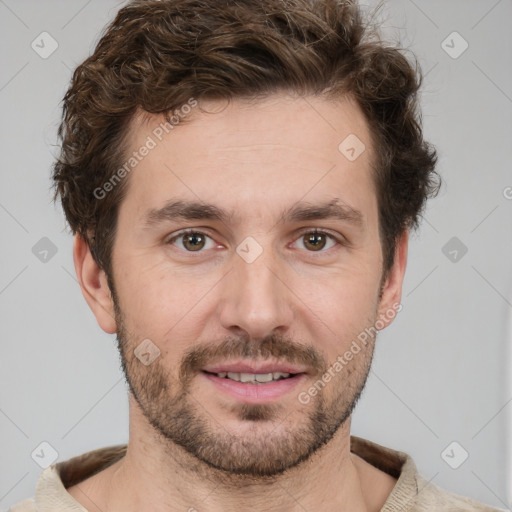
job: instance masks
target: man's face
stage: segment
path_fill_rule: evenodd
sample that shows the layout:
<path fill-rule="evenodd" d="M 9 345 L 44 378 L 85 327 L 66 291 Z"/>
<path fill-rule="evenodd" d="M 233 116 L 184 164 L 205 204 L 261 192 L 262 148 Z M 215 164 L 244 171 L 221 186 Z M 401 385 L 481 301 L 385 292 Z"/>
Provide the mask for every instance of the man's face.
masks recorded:
<path fill-rule="evenodd" d="M 382 267 L 376 195 L 370 169 L 371 149 L 368 128 L 359 109 L 347 99 L 337 105 L 318 98 L 294 99 L 279 95 L 253 104 L 241 102 L 200 104 L 217 113 L 205 113 L 195 106 L 188 119 L 158 140 L 160 116 L 140 117 L 133 123 L 129 153 L 148 144 L 148 135 L 156 144 L 131 172 L 127 195 L 121 204 L 112 258 L 115 289 L 117 330 L 124 369 L 142 419 L 151 424 L 165 442 L 176 443 L 207 464 L 231 474 L 274 475 L 300 463 L 325 444 L 348 419 L 367 379 L 374 347 L 373 338 L 334 372 L 333 364 L 391 303 L 386 291 L 379 302 Z M 340 143 L 352 133 L 367 147 L 358 158 Z M 207 211 L 226 215 L 204 215 L 205 210 L 186 208 L 189 202 L 212 205 Z M 189 218 L 178 216 L 176 207 L 162 208 L 180 200 Z M 278 379 L 272 382 L 235 382 L 251 378 L 256 373 L 259 380 Z M 322 374 L 331 369 L 331 379 L 322 383 Z M 338 206 L 331 216 L 323 206 Z M 317 383 L 316 393 L 308 390 Z"/>

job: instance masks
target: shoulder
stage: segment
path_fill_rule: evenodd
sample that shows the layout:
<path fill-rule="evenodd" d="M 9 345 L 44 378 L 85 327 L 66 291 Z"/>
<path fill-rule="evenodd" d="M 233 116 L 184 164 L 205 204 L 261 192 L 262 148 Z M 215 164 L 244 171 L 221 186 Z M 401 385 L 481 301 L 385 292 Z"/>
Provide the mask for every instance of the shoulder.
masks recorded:
<path fill-rule="evenodd" d="M 34 498 L 29 498 L 31 499 L 26 499 L 13 506 L 9 509 L 9 512 L 38 512 L 38 508 L 37 507 Z"/>
<path fill-rule="evenodd" d="M 506 510 L 504 509 L 498 509 L 477 501 L 471 498 L 454 493 L 434 484 L 430 483 L 420 476 L 418 476 L 418 491 L 416 498 L 415 506 L 410 509 L 416 512 L 427 512 L 440 511 L 453 512 L 457 511 L 472 512 L 497 512 Z"/>
<path fill-rule="evenodd" d="M 396 483 L 392 488 L 389 482 L 384 489 L 388 496 L 380 512 L 393 512 L 397 511 L 410 512 L 501 512 L 508 510 L 495 508 L 472 499 L 455 493 L 436 485 L 422 477 L 419 473 L 412 457 L 407 453 L 383 446 L 365 439 L 351 435 L 351 451 L 372 465 L 396 479 Z"/>

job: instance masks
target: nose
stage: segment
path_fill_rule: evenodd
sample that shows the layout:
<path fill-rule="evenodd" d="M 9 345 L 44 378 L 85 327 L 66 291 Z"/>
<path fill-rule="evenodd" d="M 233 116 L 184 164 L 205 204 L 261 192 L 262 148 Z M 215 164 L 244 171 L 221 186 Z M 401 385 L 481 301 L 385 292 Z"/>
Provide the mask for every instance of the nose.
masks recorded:
<path fill-rule="evenodd" d="M 234 257 L 234 264 L 232 269 L 223 280 L 223 287 L 219 304 L 219 314 L 221 325 L 227 330 L 240 334 L 240 330 L 244 331 L 252 339 L 261 339 L 273 334 L 285 334 L 292 324 L 294 309 L 293 304 L 294 296 L 287 283 L 282 266 L 272 257 L 271 250 L 267 248 L 254 261 L 248 262 L 237 254 Z"/>

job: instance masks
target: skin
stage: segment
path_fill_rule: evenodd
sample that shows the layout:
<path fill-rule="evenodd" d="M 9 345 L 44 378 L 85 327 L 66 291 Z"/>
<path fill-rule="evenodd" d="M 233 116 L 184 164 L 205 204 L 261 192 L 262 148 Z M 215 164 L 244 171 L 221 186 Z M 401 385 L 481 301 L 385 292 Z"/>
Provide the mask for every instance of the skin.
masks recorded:
<path fill-rule="evenodd" d="M 381 318 L 380 329 L 390 324 L 400 300 L 407 255 L 407 232 L 397 244 L 394 264 L 384 281 L 376 195 L 371 171 L 372 151 L 368 126 L 358 106 L 347 97 L 335 103 L 319 97 L 300 98 L 279 94 L 254 102 L 200 102 L 205 112 L 196 107 L 178 127 L 162 139 L 130 173 L 128 191 L 120 207 L 117 232 L 112 254 L 115 295 L 110 291 L 105 273 L 98 267 L 82 237 L 75 236 L 74 263 L 82 291 L 102 330 L 118 335 L 123 366 L 130 386 L 130 434 L 126 457 L 67 491 L 89 511 L 227 511 L 380 510 L 397 480 L 350 452 L 350 415 L 365 384 L 376 342 L 374 338 L 306 404 L 298 400 L 299 393 L 308 390 L 365 329 Z M 220 391 L 200 371 L 202 361 L 242 361 L 296 362 L 303 365 L 307 376 L 290 392 L 266 404 L 249 404 Z M 212 203 L 235 214 L 228 221 L 171 219 L 144 228 L 144 217 L 150 209 L 160 208 L 171 198 Z M 280 223 L 281 214 L 300 201 L 315 205 L 337 199 L 362 214 L 360 222 L 328 218 Z M 134 152 L 163 119 L 156 115 L 137 115 L 132 122 L 128 148 Z M 349 161 L 337 148 L 349 134 L 356 134 L 367 148 L 355 161 Z M 251 264 L 239 256 L 235 248 L 250 235 L 263 250 Z M 146 338 L 161 352 L 149 366 L 141 363 L 133 351 Z M 186 237 L 169 240 L 187 227 L 208 236 L 200 251 L 191 251 Z M 334 238 L 319 236 L 317 248 L 307 241 L 315 228 L 327 230 Z"/>

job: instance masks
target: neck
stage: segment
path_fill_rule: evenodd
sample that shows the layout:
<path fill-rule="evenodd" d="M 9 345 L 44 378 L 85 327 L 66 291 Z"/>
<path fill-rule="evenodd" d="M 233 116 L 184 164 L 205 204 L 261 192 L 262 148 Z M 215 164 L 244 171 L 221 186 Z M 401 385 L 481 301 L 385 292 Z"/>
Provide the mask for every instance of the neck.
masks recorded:
<path fill-rule="evenodd" d="M 330 441 L 307 460 L 277 476 L 260 478 L 244 475 L 232 475 L 211 467 L 192 456 L 180 447 L 160 437 L 146 421 L 137 407 L 130 407 L 130 436 L 126 456 L 105 471 L 100 499 L 103 511 L 173 512 L 180 511 L 238 512 L 242 509 L 266 512 L 291 512 L 309 510 L 368 512 L 370 508 L 363 493 L 365 464 L 360 458 L 350 452 L 350 419 L 342 426 Z"/>

